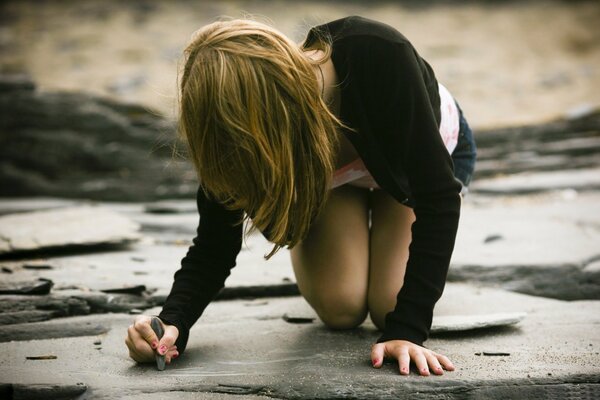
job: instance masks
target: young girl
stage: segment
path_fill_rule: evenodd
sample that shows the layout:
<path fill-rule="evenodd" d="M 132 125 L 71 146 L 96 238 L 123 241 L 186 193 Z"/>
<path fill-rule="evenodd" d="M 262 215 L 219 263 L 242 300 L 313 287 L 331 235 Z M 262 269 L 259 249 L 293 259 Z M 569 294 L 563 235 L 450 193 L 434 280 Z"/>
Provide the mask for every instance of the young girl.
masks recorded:
<path fill-rule="evenodd" d="M 186 51 L 186 62 L 181 81 L 180 130 L 186 139 L 200 182 L 197 198 L 200 221 L 195 239 L 175 276 L 173 287 L 159 316 L 166 332 L 160 342 L 149 326 L 150 316 L 141 316 L 129 327 L 126 342 L 132 358 L 139 362 L 153 361 L 155 350 L 169 361 L 185 351 L 189 330 L 222 287 L 240 252 L 245 218 L 274 244 L 272 254 L 285 245 L 291 249 L 291 259 L 300 292 L 326 325 L 337 330 L 358 327 L 368 315 L 383 333 L 371 349 L 372 366 L 380 368 L 385 356 L 398 360 L 400 374 L 408 374 L 411 360 L 423 376 L 455 369 L 448 358 L 422 346 L 430 329 L 434 305 L 442 293 L 457 231 L 462 192 L 469 184 L 475 163 L 475 143 L 460 109 L 446 89 L 438 83 L 431 68 L 403 35 L 388 25 L 360 17 L 347 17 L 312 28 L 300 46 L 269 26 L 250 20 L 219 21 L 200 29 Z"/>

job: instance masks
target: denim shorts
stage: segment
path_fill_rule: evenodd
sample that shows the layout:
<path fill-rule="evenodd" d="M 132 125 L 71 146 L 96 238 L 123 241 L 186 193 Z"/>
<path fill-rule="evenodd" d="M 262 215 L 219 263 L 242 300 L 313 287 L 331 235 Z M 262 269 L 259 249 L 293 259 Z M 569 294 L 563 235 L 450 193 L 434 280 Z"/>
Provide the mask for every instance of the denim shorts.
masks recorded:
<path fill-rule="evenodd" d="M 452 160 L 454 164 L 454 175 L 461 183 L 463 187 L 461 194 L 466 194 L 473 175 L 476 161 L 476 151 L 477 151 L 473 133 L 466 120 L 460 107 L 457 102 L 457 106 L 459 113 L 459 132 L 457 144 L 451 155 Z"/>

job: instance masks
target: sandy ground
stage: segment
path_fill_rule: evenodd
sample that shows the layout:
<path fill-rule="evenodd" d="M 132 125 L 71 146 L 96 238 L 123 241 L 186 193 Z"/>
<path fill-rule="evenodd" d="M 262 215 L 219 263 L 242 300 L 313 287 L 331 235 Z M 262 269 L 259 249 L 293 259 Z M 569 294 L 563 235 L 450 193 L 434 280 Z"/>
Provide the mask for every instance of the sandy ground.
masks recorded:
<path fill-rule="evenodd" d="M 425 59 L 432 64 L 440 80 L 454 93 L 474 127 L 501 126 L 537 122 L 600 105 L 600 45 L 600 3 L 592 1 L 465 2 L 414 7 L 404 6 L 393 2 L 229 1 L 139 1 L 92 0 L 55 2 L 5 1 L 0 6 L 0 72 L 27 72 L 45 89 L 83 90 L 145 104 L 168 116 L 175 116 L 177 67 L 181 52 L 193 31 L 221 16 L 242 17 L 249 14 L 262 21 L 269 21 L 299 43 L 311 26 L 348 15 L 358 14 L 391 24 L 407 36 Z"/>

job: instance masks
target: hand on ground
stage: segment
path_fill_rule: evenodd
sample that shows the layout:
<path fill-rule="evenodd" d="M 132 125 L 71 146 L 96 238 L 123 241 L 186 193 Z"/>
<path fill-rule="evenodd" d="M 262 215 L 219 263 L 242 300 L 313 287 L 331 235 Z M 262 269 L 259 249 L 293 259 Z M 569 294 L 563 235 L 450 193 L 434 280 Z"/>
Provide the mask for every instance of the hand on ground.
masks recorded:
<path fill-rule="evenodd" d="M 150 326 L 151 316 L 142 315 L 135 318 L 134 323 L 128 327 L 125 343 L 129 350 L 129 356 L 134 360 L 140 363 L 150 362 L 154 362 L 156 353 L 164 355 L 166 363 L 169 364 L 171 360 L 179 355 L 175 342 L 178 336 L 178 330 L 175 326 L 165 324 L 161 321 L 162 326 L 164 330 L 164 335 L 160 341 Z"/>
<path fill-rule="evenodd" d="M 430 371 L 437 375 L 442 375 L 444 370 L 453 371 L 454 367 L 451 361 L 445 356 L 408 341 L 402 340 L 391 340 L 380 343 L 376 343 L 372 346 L 371 357 L 372 363 L 375 368 L 379 368 L 382 366 L 384 357 L 394 358 L 398 361 L 400 374 L 403 375 L 408 375 L 411 369 L 409 369 L 411 361 L 415 364 L 420 374 L 424 376 L 430 376 Z"/>

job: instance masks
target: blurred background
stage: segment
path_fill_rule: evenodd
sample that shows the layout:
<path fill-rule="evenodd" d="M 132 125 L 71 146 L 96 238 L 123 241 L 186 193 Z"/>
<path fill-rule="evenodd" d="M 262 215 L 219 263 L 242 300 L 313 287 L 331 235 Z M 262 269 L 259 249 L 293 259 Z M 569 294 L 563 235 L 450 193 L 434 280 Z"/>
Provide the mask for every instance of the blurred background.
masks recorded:
<path fill-rule="evenodd" d="M 216 1 L 88 0 L 84 1 L 3 1 L 0 7 L 0 60 L 2 117 L 0 179 L 2 196 L 45 195 L 133 200 L 166 197 L 194 196 L 194 174 L 177 158 L 170 157 L 176 114 L 177 73 L 183 50 L 194 31 L 220 17 L 251 17 L 271 24 L 299 43 L 310 27 L 348 15 L 360 15 L 391 24 L 411 40 L 422 56 L 433 66 L 438 78 L 456 96 L 476 133 L 503 127 L 532 125 L 593 112 L 600 104 L 600 24 L 600 7 L 597 1 L 288 1 Z M 152 186 L 152 191 L 139 181 L 145 181 Z"/>
<path fill-rule="evenodd" d="M 3 1 L 0 40 L 1 58 L 0 67 L 3 72 L 26 72 L 44 90 L 62 89 L 87 92 L 145 104 L 167 116 L 174 116 L 177 67 L 183 49 L 194 31 L 222 16 L 242 18 L 248 16 L 273 25 L 297 42 L 301 41 L 311 26 L 349 15 L 360 15 L 390 24 L 408 37 L 423 57 L 430 62 L 439 78 L 464 105 L 473 124 L 478 127 L 531 123 L 562 115 L 573 108 L 600 104 L 598 93 L 600 85 L 600 7 L 596 1 L 317 1 L 205 1 L 177 0 L 165 2 L 148 0 L 22 1 Z"/>

